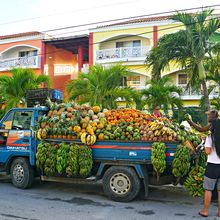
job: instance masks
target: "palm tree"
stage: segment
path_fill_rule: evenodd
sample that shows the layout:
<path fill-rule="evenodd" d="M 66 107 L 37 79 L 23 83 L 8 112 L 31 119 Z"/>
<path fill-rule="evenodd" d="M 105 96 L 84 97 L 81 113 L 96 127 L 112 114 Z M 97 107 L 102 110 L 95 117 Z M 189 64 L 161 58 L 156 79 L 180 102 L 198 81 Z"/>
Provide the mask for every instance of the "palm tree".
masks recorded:
<path fill-rule="evenodd" d="M 25 104 L 26 100 L 25 99 L 27 90 L 39 88 L 44 82 L 46 86 L 50 86 L 50 82 L 49 77 L 45 75 L 41 75 L 37 76 L 34 72 L 33 70 L 28 69 L 16 68 L 15 68 L 10 71 L 11 72 L 11 76 L 0 76 L 0 91 L 1 95 L 4 99 L 7 104 L 7 109 L 11 109 L 10 108 L 19 106 L 19 104 Z"/>
<path fill-rule="evenodd" d="M 154 79 L 152 78 L 148 83 L 147 81 L 148 88 L 142 91 L 142 93 L 145 97 L 145 101 L 151 111 L 152 111 L 157 107 L 164 110 L 166 112 L 170 109 L 174 110 L 174 107 L 178 107 L 180 110 L 182 107 L 182 102 L 180 98 L 177 96 L 180 96 L 181 92 L 181 88 L 174 86 L 168 77 L 164 77 L 159 79 Z"/>
<path fill-rule="evenodd" d="M 201 12 L 196 14 L 178 13 L 170 18 L 176 21 L 181 23 L 185 26 L 185 30 L 181 30 L 175 33 L 164 35 L 159 41 L 157 47 L 153 49 L 146 59 L 146 64 L 152 69 L 152 73 L 154 78 L 160 78 L 161 73 L 165 68 L 170 66 L 171 63 L 176 65 L 180 69 L 188 73 L 189 79 L 189 85 L 196 89 L 200 86 L 202 86 L 203 94 L 205 98 L 206 109 L 210 109 L 210 105 L 207 86 L 206 83 L 206 74 L 203 63 L 208 53 L 210 55 L 214 45 L 210 42 L 210 38 L 213 36 L 220 26 L 220 20 L 216 18 L 211 18 L 213 10 L 205 10 Z"/>
<path fill-rule="evenodd" d="M 211 105 L 214 106 L 215 106 L 216 109 L 220 110 L 220 46 L 218 45 L 216 45 L 216 46 L 210 55 L 205 61 L 205 63 L 204 65 L 207 72 L 207 80 L 209 80 L 212 84 L 212 86 L 210 86 L 210 93 L 214 90 L 219 92 L 218 97 L 214 97 L 211 101 Z"/>
<path fill-rule="evenodd" d="M 129 75 L 129 73 L 126 67 L 121 65 L 114 65 L 107 68 L 100 65 L 93 65 L 90 69 L 88 74 L 84 73 L 79 73 L 79 78 L 71 81 L 67 86 L 67 91 L 70 100 L 76 100 L 80 104 L 84 103 L 88 103 L 93 106 L 94 105 L 99 105 L 104 108 L 117 108 L 117 100 L 124 100 L 129 107 L 134 102 L 140 105 L 140 94 L 136 91 L 131 88 L 127 87 L 122 87 L 121 84 L 123 78 Z"/>

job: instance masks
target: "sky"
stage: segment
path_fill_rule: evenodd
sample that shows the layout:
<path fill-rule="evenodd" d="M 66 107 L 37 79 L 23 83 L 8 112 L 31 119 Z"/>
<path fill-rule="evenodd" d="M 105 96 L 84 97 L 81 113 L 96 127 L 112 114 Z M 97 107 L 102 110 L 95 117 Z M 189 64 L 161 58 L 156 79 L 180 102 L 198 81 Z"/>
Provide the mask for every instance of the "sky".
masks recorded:
<path fill-rule="evenodd" d="M 145 0 L 78 0 L 80 1 L 72 0 L 0 0 L 1 5 L 0 22 L 0 35 L 14 34 L 19 33 L 33 31 L 38 31 L 47 33 L 56 37 L 68 36 L 72 36 L 80 34 L 80 30 L 85 30 L 95 26 L 86 26 L 75 28 L 56 31 L 48 31 L 54 29 L 77 25 L 86 24 L 94 22 L 99 22 L 114 19 L 126 18 L 136 16 L 146 15 L 150 14 L 198 7 L 215 5 L 219 5 L 216 9 L 219 14 L 220 12 L 220 0 L 151 0 L 153 1 Z"/>

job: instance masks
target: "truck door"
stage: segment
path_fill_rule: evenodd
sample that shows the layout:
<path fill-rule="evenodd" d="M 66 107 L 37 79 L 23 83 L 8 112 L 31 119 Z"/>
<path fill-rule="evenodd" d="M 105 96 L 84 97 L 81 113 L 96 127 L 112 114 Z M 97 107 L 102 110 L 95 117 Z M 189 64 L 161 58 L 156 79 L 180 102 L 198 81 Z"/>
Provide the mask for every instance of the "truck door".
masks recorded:
<path fill-rule="evenodd" d="M 19 110 L 14 112 L 14 116 L 13 118 L 11 130 L 9 132 L 6 144 L 8 150 L 30 150 L 31 142 L 31 132 L 30 128 L 31 128 L 32 115 L 32 111 L 25 111 Z"/>
<path fill-rule="evenodd" d="M 3 164 L 8 160 L 9 156 L 10 156 L 8 151 L 6 147 L 6 144 L 9 132 L 10 131 L 12 127 L 12 123 L 14 116 L 14 111 L 11 111 L 7 113 L 1 122 L 0 133 L 0 164 L 3 163 Z"/>

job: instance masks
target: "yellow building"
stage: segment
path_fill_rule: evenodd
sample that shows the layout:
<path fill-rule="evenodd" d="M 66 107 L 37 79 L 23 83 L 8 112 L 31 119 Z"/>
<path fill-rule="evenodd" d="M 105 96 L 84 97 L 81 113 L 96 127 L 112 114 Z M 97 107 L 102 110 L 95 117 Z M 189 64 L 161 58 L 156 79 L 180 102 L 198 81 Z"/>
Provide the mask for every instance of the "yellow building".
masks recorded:
<path fill-rule="evenodd" d="M 152 47 L 156 46 L 159 38 L 164 35 L 170 33 L 174 33 L 184 27 L 172 20 L 167 16 L 161 16 L 159 17 L 151 17 L 132 20 L 127 21 L 95 28 L 90 30 L 89 45 L 90 43 L 90 64 L 96 64 L 109 65 L 119 63 L 128 67 L 128 68 L 135 74 L 127 79 L 127 84 L 132 87 L 139 90 L 145 88 L 146 84 L 146 80 L 150 79 L 151 75 L 150 70 L 146 71 L 145 61 L 147 53 L 151 50 Z M 186 88 L 187 82 L 187 74 L 179 71 L 173 68 L 162 73 L 162 75 L 169 75 L 175 85 Z M 198 106 L 201 94 L 197 94 L 191 91 L 185 91 L 181 97 L 185 106 Z"/>

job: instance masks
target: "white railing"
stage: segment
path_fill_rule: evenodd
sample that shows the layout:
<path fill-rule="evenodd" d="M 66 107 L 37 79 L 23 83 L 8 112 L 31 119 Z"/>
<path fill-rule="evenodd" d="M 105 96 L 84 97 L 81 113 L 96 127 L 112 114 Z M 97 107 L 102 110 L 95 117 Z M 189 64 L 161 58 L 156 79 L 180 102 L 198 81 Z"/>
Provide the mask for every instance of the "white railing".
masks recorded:
<path fill-rule="evenodd" d="M 16 67 L 24 67 L 35 68 L 39 68 L 40 66 L 39 60 L 39 56 L 32 56 L 28 57 L 22 57 L 6 59 L 0 60 L 0 71 L 2 71 L 10 69 Z"/>
<path fill-rule="evenodd" d="M 187 97 L 196 98 L 200 98 L 202 95 L 202 91 L 200 90 L 195 91 L 190 88 L 186 89 L 186 86 L 179 86 L 182 90 L 181 98 L 182 97 Z M 219 92 L 215 89 L 208 95 L 211 97 L 217 97 L 219 94 Z"/>
<path fill-rule="evenodd" d="M 141 57 L 145 58 L 150 49 L 150 46 L 146 46 L 144 47 L 127 47 L 115 48 L 100 50 L 96 51 L 96 60 L 101 61 L 99 60 L 114 59 L 131 58 L 136 58 Z"/>
<path fill-rule="evenodd" d="M 182 93 L 181 96 L 198 96 L 202 95 L 201 90 L 196 91 L 192 90 L 193 89 L 189 87 L 188 90 L 186 86 L 178 86 L 182 89 Z"/>

